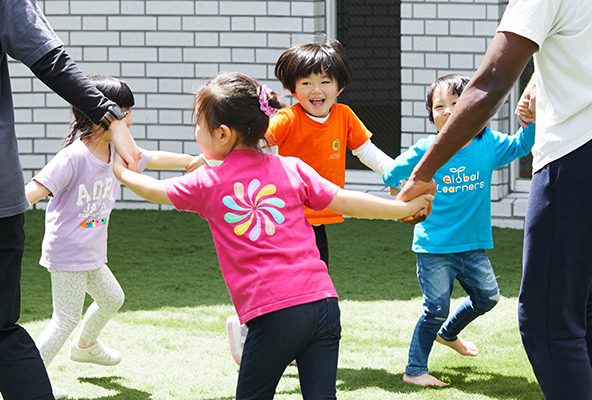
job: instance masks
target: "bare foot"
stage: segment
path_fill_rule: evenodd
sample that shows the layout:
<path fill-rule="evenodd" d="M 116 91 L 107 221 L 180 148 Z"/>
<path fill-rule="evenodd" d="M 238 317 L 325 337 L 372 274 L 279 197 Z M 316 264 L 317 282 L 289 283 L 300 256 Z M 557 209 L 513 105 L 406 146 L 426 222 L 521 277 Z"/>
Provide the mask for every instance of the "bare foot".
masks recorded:
<path fill-rule="evenodd" d="M 477 347 L 471 342 L 465 341 L 457 337 L 456 341 L 447 341 L 443 339 L 440 335 L 437 335 L 436 342 L 447 346 L 458 352 L 460 354 L 464 356 L 473 356 L 471 357 L 477 356 L 479 351 Z"/>
<path fill-rule="evenodd" d="M 410 376 L 404 373 L 403 380 L 404 382 L 420 386 L 426 387 L 430 386 L 439 387 L 447 386 L 450 385 L 439 380 L 433 376 L 426 373 L 422 375 L 416 376 Z"/>

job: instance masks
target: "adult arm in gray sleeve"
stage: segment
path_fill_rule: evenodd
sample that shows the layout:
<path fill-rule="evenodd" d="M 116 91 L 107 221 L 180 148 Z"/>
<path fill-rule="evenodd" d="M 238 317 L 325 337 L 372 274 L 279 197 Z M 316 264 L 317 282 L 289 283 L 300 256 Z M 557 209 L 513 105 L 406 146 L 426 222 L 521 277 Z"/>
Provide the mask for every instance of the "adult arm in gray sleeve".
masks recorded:
<path fill-rule="evenodd" d="M 100 120 L 107 111 L 108 107 L 116 103 L 108 99 L 89 81 L 85 75 L 67 53 L 64 48 L 61 46 L 50 51 L 33 64 L 30 69 L 33 73 L 53 91 L 88 117 L 94 124 L 98 124 Z"/>

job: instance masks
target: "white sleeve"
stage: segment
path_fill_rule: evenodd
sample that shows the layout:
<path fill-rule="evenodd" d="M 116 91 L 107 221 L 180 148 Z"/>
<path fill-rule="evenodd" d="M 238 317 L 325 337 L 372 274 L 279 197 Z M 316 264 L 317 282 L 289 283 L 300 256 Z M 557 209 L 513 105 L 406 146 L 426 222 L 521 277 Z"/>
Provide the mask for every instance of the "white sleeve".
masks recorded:
<path fill-rule="evenodd" d="M 393 159 L 387 155 L 373 144 L 369 138 L 365 143 L 356 149 L 352 150 L 352 153 L 359 158 L 362 163 L 377 173 L 382 174 L 386 169 L 393 161 Z"/>

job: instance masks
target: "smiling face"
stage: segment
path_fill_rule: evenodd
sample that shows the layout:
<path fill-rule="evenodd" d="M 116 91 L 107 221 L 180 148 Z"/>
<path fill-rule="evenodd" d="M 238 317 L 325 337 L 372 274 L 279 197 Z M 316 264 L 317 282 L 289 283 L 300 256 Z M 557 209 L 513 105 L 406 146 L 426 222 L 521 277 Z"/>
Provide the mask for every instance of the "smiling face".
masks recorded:
<path fill-rule="evenodd" d="M 459 98 L 459 95 L 453 94 L 449 87 L 440 85 L 434 89 L 432 97 L 432 113 L 435 126 L 439 132 L 443 127 L 450 115 Z"/>
<path fill-rule="evenodd" d="M 316 117 L 325 117 L 329 114 L 330 110 L 336 99 L 343 89 L 339 89 L 337 81 L 332 78 L 324 71 L 320 74 L 314 73 L 304 78 L 300 78 L 296 81 L 295 90 L 292 94 L 299 102 L 305 111 L 309 114 Z"/>

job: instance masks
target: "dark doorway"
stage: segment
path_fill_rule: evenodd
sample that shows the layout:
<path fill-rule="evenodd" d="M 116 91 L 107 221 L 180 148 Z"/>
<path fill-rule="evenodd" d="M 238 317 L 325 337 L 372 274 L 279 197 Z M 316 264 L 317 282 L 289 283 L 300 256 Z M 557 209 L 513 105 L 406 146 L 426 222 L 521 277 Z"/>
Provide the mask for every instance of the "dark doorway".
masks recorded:
<path fill-rule="evenodd" d="M 400 0 L 337 0 L 337 38 L 343 44 L 352 63 L 353 78 L 350 84 L 339 97 L 339 102 L 349 105 L 373 134 L 372 141 L 376 146 L 392 157 L 400 155 L 401 125 L 400 8 Z M 348 169 L 366 169 L 356 157 L 348 152 L 346 163 Z"/>

